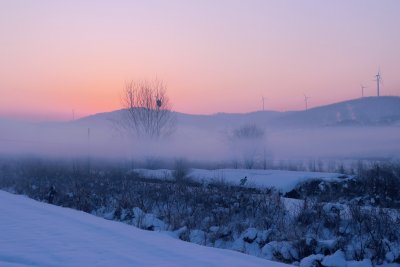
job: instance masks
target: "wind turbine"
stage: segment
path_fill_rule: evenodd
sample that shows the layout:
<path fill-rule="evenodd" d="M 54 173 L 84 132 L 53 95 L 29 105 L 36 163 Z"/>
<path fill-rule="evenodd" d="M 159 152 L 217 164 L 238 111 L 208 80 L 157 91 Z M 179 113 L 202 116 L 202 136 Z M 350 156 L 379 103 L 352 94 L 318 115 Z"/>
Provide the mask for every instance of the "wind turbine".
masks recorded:
<path fill-rule="evenodd" d="M 305 105 L 306 110 L 308 110 L 308 99 L 310 99 L 310 97 L 306 96 L 307 95 L 303 93 L 304 97 Z"/>
<path fill-rule="evenodd" d="M 361 88 L 362 97 L 364 97 L 364 89 L 368 88 L 362 84 L 361 85 L 360 84 Z"/>
<path fill-rule="evenodd" d="M 377 82 L 377 95 L 379 98 L 380 94 L 380 86 L 382 83 L 382 78 L 380 72 L 380 70 L 378 70 L 378 73 L 374 76 L 376 77 L 375 81 Z"/>

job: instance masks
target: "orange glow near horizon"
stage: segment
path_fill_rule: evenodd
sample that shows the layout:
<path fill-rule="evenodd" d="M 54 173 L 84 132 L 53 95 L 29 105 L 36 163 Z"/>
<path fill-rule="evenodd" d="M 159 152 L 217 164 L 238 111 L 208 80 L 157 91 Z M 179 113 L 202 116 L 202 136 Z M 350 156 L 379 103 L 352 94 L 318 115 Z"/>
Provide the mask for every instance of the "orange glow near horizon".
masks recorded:
<path fill-rule="evenodd" d="M 326 3 L 310 0 L 299 3 L 295 1 L 250 1 L 246 4 L 239 1 L 201 1 L 193 3 L 182 1 L 128 2 L 120 1 L 112 2 L 102 1 L 90 2 L 72 1 L 65 3 L 44 0 L 35 2 L 15 1 L 6 1 L 0 11 L 0 43 L 1 49 L 0 74 L 0 116 L 44 120 L 54 119 L 71 120 L 73 109 L 78 117 L 122 108 L 120 98 L 125 81 L 159 78 L 167 84 L 169 96 L 175 111 L 196 114 L 210 114 L 220 112 L 249 112 L 263 109 L 261 98 L 265 96 L 265 109 L 279 111 L 304 109 L 303 92 L 310 97 L 310 107 L 361 97 L 360 83 L 367 86 L 366 95 L 375 95 L 374 76 L 380 66 L 384 78 L 383 95 L 399 95 L 400 81 L 397 71 L 400 61 L 400 37 L 397 33 L 399 2 L 391 1 L 381 4 L 371 1 L 338 2 Z"/>

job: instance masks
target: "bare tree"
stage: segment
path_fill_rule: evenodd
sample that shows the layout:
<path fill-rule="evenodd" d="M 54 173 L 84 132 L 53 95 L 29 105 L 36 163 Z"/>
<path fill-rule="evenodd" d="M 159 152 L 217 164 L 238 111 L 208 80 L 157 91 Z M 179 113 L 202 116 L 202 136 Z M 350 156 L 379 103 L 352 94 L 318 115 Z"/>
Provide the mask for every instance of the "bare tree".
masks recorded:
<path fill-rule="evenodd" d="M 259 150 L 264 147 L 265 137 L 265 131 L 261 128 L 254 124 L 246 124 L 240 127 L 233 130 L 230 134 L 229 139 L 235 152 L 241 154 L 243 158 L 244 167 L 248 169 L 253 169 L 257 156 L 260 156 L 261 151 Z M 265 152 L 264 155 L 265 158 Z"/>
<path fill-rule="evenodd" d="M 131 81 L 126 84 L 123 93 L 122 101 L 124 108 L 128 110 L 124 126 L 134 130 L 138 136 L 144 136 L 153 139 L 157 139 L 161 137 L 166 136 L 172 133 L 175 127 L 175 116 L 172 110 L 166 91 L 166 87 L 164 83 L 157 79 L 149 81 L 147 80 L 137 82 Z"/>

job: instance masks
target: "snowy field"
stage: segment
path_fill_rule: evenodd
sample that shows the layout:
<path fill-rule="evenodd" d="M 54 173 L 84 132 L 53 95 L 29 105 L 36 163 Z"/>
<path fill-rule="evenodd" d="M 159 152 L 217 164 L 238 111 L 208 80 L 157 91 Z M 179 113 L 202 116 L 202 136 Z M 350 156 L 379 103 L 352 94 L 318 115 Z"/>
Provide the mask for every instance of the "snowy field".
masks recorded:
<path fill-rule="evenodd" d="M 247 177 L 247 181 L 245 185 L 249 187 L 274 187 L 283 192 L 291 191 L 298 183 L 310 179 L 315 179 L 317 178 L 329 180 L 344 180 L 340 178 L 343 174 L 334 173 L 314 172 L 291 171 L 271 170 L 260 170 L 238 169 L 220 169 L 216 170 L 194 169 L 190 169 L 189 176 L 198 181 L 223 181 L 237 185 L 239 185 L 242 178 Z M 164 179 L 171 179 L 173 176 L 173 171 L 166 169 L 155 170 L 141 169 L 135 169 L 136 172 L 145 177 Z"/>
<path fill-rule="evenodd" d="M 120 267 L 129 266 L 248 266 L 262 266 L 279 267 L 290 266 L 284 264 L 265 260 L 233 251 L 200 246 L 175 239 L 166 233 L 144 231 L 128 225 L 99 218 L 82 212 L 38 202 L 27 198 L 0 191 L 0 228 L 1 232 L 0 241 L 0 267 L 17 267 L 38 266 L 42 267 L 69 266 L 108 266 L 116 266 Z"/>

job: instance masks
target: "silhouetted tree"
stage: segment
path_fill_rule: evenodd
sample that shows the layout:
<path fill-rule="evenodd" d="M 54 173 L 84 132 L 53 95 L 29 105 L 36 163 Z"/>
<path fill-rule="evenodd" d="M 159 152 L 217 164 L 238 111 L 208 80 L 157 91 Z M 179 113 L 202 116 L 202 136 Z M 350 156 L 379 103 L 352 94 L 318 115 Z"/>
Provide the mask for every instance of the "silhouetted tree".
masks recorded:
<path fill-rule="evenodd" d="M 124 108 L 128 110 L 127 115 L 123 123 L 124 126 L 135 131 L 137 135 L 155 139 L 171 134 L 173 132 L 175 124 L 175 117 L 170 104 L 169 99 L 166 93 L 166 85 L 161 81 L 156 79 L 151 81 L 146 80 L 137 82 L 132 81 L 126 84 L 123 93 L 122 103 Z"/>

